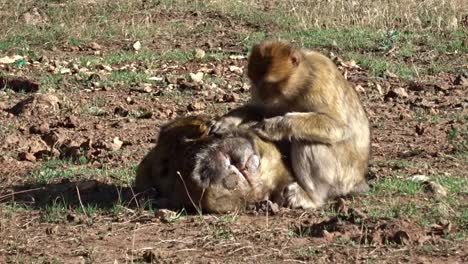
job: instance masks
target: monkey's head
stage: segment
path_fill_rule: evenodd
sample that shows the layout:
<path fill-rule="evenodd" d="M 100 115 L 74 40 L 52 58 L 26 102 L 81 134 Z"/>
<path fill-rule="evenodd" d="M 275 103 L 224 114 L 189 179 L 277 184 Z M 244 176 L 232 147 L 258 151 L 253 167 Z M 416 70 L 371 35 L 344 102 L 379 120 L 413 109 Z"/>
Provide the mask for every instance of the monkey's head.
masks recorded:
<path fill-rule="evenodd" d="M 276 41 L 265 41 L 253 46 L 248 62 L 247 74 L 253 85 L 252 96 L 267 104 L 272 103 L 279 98 L 287 97 L 287 93 L 288 83 L 300 64 L 302 59 L 302 53 L 297 49 L 288 43 Z"/>
<path fill-rule="evenodd" d="M 203 188 L 208 188 L 210 184 L 218 184 L 222 182 L 225 188 L 231 190 L 237 186 L 246 188 L 255 182 L 254 176 L 258 171 L 260 164 L 260 159 L 249 139 L 245 137 L 233 136 L 229 136 L 218 140 L 208 145 L 197 154 L 195 161 L 195 165 L 192 176 L 196 183 Z M 232 175 L 238 179 L 234 181 L 229 181 L 229 175 Z"/>

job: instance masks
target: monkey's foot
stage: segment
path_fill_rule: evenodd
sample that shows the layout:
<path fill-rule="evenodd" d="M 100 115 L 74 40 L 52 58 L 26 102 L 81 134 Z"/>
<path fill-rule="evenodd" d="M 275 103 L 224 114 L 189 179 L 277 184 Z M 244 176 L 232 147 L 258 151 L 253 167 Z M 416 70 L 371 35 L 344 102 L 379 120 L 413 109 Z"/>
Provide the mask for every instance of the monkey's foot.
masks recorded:
<path fill-rule="evenodd" d="M 313 201 L 297 182 L 290 184 L 284 188 L 283 193 L 284 200 L 285 202 L 285 206 L 292 208 L 313 209 L 317 208 L 321 206 L 321 203 L 317 203 Z"/>

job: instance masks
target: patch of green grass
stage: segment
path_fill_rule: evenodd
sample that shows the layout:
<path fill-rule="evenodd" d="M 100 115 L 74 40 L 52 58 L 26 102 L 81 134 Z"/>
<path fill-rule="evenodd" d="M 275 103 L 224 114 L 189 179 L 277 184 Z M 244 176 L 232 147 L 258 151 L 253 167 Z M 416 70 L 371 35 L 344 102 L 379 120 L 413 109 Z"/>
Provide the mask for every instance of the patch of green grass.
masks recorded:
<path fill-rule="evenodd" d="M 59 74 L 51 74 L 45 73 L 44 75 L 43 73 L 39 79 L 40 87 L 40 91 L 43 92 L 49 89 L 59 89 L 60 87 L 60 85 L 63 80 L 63 75 Z"/>
<path fill-rule="evenodd" d="M 366 195 L 366 199 L 360 201 L 360 205 L 371 217 L 378 218 L 401 218 L 401 217 L 414 219 L 419 224 L 427 227 L 432 224 L 447 220 L 461 227 L 468 225 L 468 215 L 463 208 L 466 207 L 466 201 L 460 198 L 460 193 L 468 193 L 468 179 L 463 177 L 441 175 L 431 177 L 431 180 L 447 188 L 447 197 L 436 197 L 424 190 L 422 183 L 403 178 L 393 177 L 387 177 L 383 179 L 376 180 L 372 185 L 372 191 Z M 456 236 L 466 236 L 466 232 L 464 231 L 452 235 Z"/>
<path fill-rule="evenodd" d="M 464 44 L 466 37 L 467 32 L 463 29 L 450 32 L 445 32 L 438 34 L 426 34 L 422 35 L 422 41 L 425 41 L 428 46 L 437 51 L 443 53 L 454 52 L 458 52 L 461 54 L 466 54 L 468 51 L 468 45 Z"/>
<path fill-rule="evenodd" d="M 452 126 L 447 132 L 447 142 L 453 146 L 453 154 L 466 157 L 468 153 L 468 129 L 465 125 L 464 127 Z"/>
<path fill-rule="evenodd" d="M 65 219 L 67 210 L 67 205 L 63 202 L 58 200 L 54 200 L 51 204 L 47 204 L 41 214 L 40 220 L 44 222 L 54 222 L 54 223 L 62 221 Z"/>
<path fill-rule="evenodd" d="M 10 201 L 12 202 L 8 202 L 0 204 L 0 215 L 1 213 L 3 219 L 8 219 L 14 215 L 15 213 L 22 212 L 30 210 L 30 208 L 27 204 L 15 202 L 16 201 Z"/>
<path fill-rule="evenodd" d="M 407 179 L 394 176 L 390 177 L 386 177 L 373 182 L 372 187 L 371 194 L 384 195 L 392 195 L 396 194 L 401 195 L 413 195 L 421 191 L 421 183 Z"/>
<path fill-rule="evenodd" d="M 447 188 L 450 194 L 464 193 L 468 193 L 468 178 L 463 176 L 439 176 L 434 178 L 434 181 L 438 183 Z"/>
<path fill-rule="evenodd" d="M 451 72 L 454 70 L 454 66 L 447 62 L 435 61 L 431 61 L 428 68 L 424 70 L 428 73 L 426 74 L 432 75 L 437 74 L 441 72 Z"/>
<path fill-rule="evenodd" d="M 116 181 L 119 181 L 118 184 L 128 185 L 132 184 L 136 167 L 135 164 L 130 164 L 122 168 L 108 168 L 105 164 L 100 168 L 89 167 L 89 164 L 81 164 L 75 161 L 55 159 L 43 163 L 38 169 L 33 170 L 29 176 L 30 180 L 36 183 L 50 183 L 62 179 L 70 179 L 74 180 L 81 179 L 90 179 L 109 178 L 109 177 Z"/>
<path fill-rule="evenodd" d="M 80 214 L 83 214 L 89 217 L 91 217 L 97 213 L 98 207 L 97 205 L 93 204 L 86 204 L 85 206 L 84 204 L 82 208 L 81 206 L 76 208 L 76 212 Z"/>
<path fill-rule="evenodd" d="M 114 83 L 118 83 L 122 85 L 139 84 L 137 83 L 147 82 L 147 80 L 150 76 L 146 73 L 142 72 L 136 72 L 124 70 L 120 70 L 118 71 L 113 71 L 109 77 L 108 76 L 107 81 Z"/>
<path fill-rule="evenodd" d="M 317 248 L 314 246 L 308 246 L 304 247 L 300 247 L 294 250 L 295 253 L 300 257 L 306 258 L 311 257 L 313 257 L 319 255 L 321 251 Z"/>
<path fill-rule="evenodd" d="M 104 97 L 100 96 L 96 96 L 91 100 L 82 108 L 82 112 L 85 114 L 96 116 L 100 116 L 107 115 L 107 111 L 103 109 L 106 104 L 106 100 Z"/>
<path fill-rule="evenodd" d="M 371 164 L 376 166 L 383 167 L 390 167 L 395 169 L 412 168 L 417 168 L 422 166 L 413 162 L 401 159 L 388 159 L 386 160 L 375 160 L 371 161 Z"/>
<path fill-rule="evenodd" d="M 213 237 L 217 239 L 230 240 L 234 238 L 234 235 L 231 230 L 225 227 L 221 226 L 213 226 L 212 224 L 210 229 L 211 229 Z"/>
<path fill-rule="evenodd" d="M 382 77 L 386 71 L 395 74 L 399 77 L 405 79 L 409 79 L 417 75 L 417 71 L 413 65 L 408 65 L 405 63 L 398 62 L 387 58 L 377 54 L 367 53 L 362 54 L 354 52 L 346 53 L 346 58 L 350 59 L 355 60 L 357 64 L 370 72 L 372 76 Z"/>

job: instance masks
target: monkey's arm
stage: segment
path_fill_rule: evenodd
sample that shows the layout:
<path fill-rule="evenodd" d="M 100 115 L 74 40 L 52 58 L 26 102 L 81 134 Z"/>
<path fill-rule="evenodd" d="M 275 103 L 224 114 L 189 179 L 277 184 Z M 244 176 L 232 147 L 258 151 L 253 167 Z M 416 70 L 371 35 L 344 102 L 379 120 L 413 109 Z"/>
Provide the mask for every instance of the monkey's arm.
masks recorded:
<path fill-rule="evenodd" d="M 276 141 L 278 140 L 285 139 L 292 140 L 290 139 L 302 140 L 327 144 L 334 144 L 347 139 L 350 135 L 349 127 L 343 122 L 332 118 L 328 115 L 323 113 L 310 112 L 306 113 L 293 112 L 285 115 L 266 119 L 256 127 L 258 135 L 267 139 Z"/>
<path fill-rule="evenodd" d="M 264 118 L 263 111 L 259 107 L 252 105 L 247 104 L 240 107 L 232 110 L 217 120 L 211 122 L 210 126 L 209 133 L 222 134 L 230 131 L 241 125 L 252 121 L 257 122 Z"/>

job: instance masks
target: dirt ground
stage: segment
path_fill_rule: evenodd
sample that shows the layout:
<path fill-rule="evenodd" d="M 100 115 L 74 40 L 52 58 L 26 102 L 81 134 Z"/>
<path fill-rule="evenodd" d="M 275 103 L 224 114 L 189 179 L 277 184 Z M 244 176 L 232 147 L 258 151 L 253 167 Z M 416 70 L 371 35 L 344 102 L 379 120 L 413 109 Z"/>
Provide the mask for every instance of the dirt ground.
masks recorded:
<path fill-rule="evenodd" d="M 183 22 L 189 24 L 209 21 L 216 26 L 209 34 L 187 35 L 161 35 L 152 42 L 146 41 L 140 51 L 134 41 L 103 41 L 41 49 L 40 56 L 26 56 L 0 64 L 0 263 L 237 263 L 241 262 L 274 263 L 280 262 L 303 263 L 468 263 L 468 204 L 467 157 L 468 79 L 466 53 L 439 53 L 437 59 L 453 66 L 456 70 L 421 75 L 417 78 L 405 79 L 388 72 L 381 76 L 373 76 L 369 69 L 341 56 L 339 49 L 323 46 L 317 48 L 332 58 L 359 93 L 371 122 L 372 131 L 371 192 L 330 202 L 323 209 L 312 211 L 281 209 L 273 211 L 261 206 L 247 211 L 222 215 L 199 215 L 190 213 L 161 211 L 135 199 L 131 186 L 136 165 L 155 143 L 160 124 L 177 117 L 200 113 L 220 115 L 248 100 L 249 85 L 245 75 L 247 49 L 233 34 L 268 27 L 271 32 L 278 30 L 274 24 L 254 23 L 215 13 L 179 12 L 159 13 L 158 19 Z M 162 52 L 173 49 L 194 51 L 195 47 L 206 51 L 206 55 L 196 54 L 183 61 L 163 56 L 152 58 L 144 52 Z M 422 43 L 417 55 L 411 56 L 410 60 L 423 66 L 434 58 Z M 413 180 L 415 175 L 424 175 L 432 179 L 423 183 Z M 128 60 L 113 55 L 120 50 L 132 55 Z M 392 55 L 379 50 L 377 54 L 392 61 Z M 0 53 L 1 57 L 12 56 L 14 51 Z M 86 64 L 91 58 L 108 58 Z M 203 73 L 202 81 L 192 74 Z"/>

